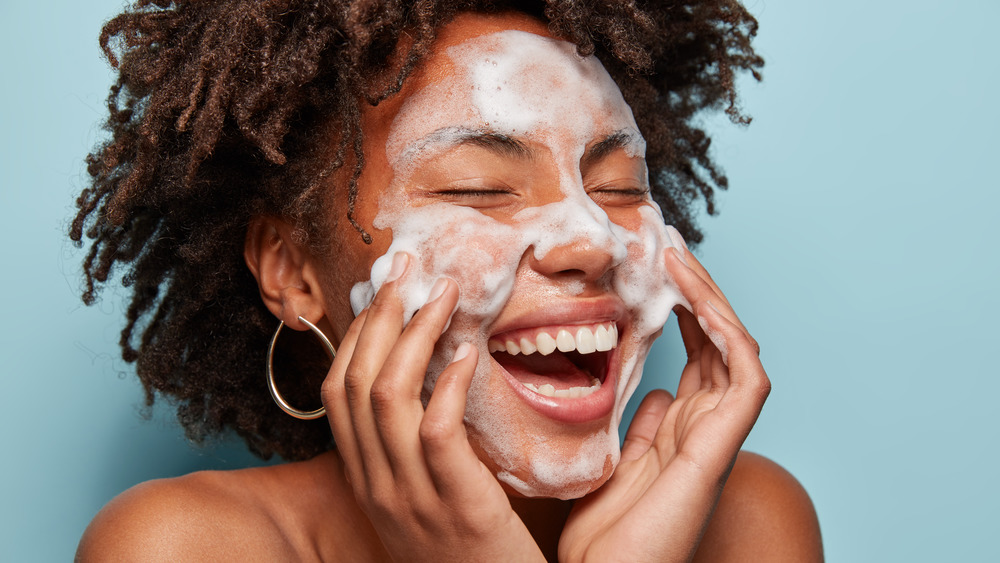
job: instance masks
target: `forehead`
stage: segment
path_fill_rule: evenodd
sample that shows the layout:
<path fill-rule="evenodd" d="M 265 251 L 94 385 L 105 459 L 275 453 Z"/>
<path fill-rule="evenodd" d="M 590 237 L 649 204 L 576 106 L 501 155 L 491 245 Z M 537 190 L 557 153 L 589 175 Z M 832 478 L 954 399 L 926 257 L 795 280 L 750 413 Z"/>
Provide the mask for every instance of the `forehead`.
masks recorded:
<path fill-rule="evenodd" d="M 475 26 L 465 25 L 459 30 L 444 34 L 408 87 L 398 111 L 390 123 L 386 144 L 386 158 L 393 164 L 420 145 L 447 141 L 450 132 L 462 134 L 472 131 L 489 131 L 548 146 L 579 147 L 613 132 L 624 131 L 638 135 L 634 119 L 617 86 L 596 57 L 579 57 L 573 44 L 547 35 L 536 21 L 534 27 L 521 25 L 513 29 L 488 28 L 488 33 L 476 33 Z"/>

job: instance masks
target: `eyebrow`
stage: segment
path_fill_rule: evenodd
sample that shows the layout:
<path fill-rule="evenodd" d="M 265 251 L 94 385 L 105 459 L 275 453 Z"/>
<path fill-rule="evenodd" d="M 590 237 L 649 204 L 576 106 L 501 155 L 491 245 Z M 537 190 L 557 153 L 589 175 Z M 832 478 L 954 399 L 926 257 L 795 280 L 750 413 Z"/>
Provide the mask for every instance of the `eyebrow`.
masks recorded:
<path fill-rule="evenodd" d="M 470 145 L 484 148 L 500 156 L 510 158 L 534 158 L 534 152 L 527 144 L 516 138 L 488 129 L 471 128 L 459 126 L 451 126 L 438 129 L 405 146 L 393 161 L 397 163 L 411 161 L 415 158 L 419 158 L 422 152 L 429 147 L 451 148 L 457 146 Z"/>
<path fill-rule="evenodd" d="M 624 149 L 636 141 L 636 137 L 635 133 L 625 130 L 621 130 L 610 134 L 590 147 L 585 153 L 581 160 L 581 165 L 588 165 L 593 164 L 617 150 Z"/>
<path fill-rule="evenodd" d="M 454 145 L 471 145 L 481 147 L 504 157 L 523 158 L 533 158 L 534 152 L 525 143 L 515 138 L 503 134 L 490 131 L 466 130 L 459 134 Z"/>

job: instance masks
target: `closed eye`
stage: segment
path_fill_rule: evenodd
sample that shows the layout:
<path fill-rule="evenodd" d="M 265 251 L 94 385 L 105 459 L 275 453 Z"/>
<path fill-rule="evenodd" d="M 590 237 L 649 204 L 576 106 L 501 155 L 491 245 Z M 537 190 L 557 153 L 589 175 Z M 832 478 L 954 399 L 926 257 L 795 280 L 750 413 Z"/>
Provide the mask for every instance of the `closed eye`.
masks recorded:
<path fill-rule="evenodd" d="M 588 190 L 588 194 L 594 201 L 600 205 L 633 205 L 647 202 L 649 199 L 649 188 L 644 186 L 612 185 L 606 185 Z"/>
<path fill-rule="evenodd" d="M 517 194 L 514 190 L 506 186 L 487 187 L 479 186 L 457 186 L 453 187 L 440 188 L 431 192 L 432 196 L 444 202 L 476 208 L 486 208 L 506 206 L 512 203 Z"/>
<path fill-rule="evenodd" d="M 435 195 L 441 196 L 462 197 L 471 197 L 475 198 L 484 197 L 490 197 L 511 194 L 513 190 L 503 189 L 481 188 L 451 188 L 447 189 L 443 189 L 432 192 Z"/>

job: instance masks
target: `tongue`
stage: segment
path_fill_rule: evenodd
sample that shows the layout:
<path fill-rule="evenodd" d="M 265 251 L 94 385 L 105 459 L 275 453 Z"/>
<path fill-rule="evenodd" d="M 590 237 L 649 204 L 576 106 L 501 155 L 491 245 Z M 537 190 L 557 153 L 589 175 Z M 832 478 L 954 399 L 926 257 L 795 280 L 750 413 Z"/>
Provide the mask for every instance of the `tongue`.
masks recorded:
<path fill-rule="evenodd" d="M 539 386 L 545 384 L 550 384 L 556 389 L 568 389 L 572 387 L 589 387 L 591 383 L 591 375 L 576 365 L 564 354 L 558 351 L 546 356 L 535 354 L 513 356 L 503 352 L 499 352 L 492 354 L 499 364 L 521 383 L 529 383 Z"/>

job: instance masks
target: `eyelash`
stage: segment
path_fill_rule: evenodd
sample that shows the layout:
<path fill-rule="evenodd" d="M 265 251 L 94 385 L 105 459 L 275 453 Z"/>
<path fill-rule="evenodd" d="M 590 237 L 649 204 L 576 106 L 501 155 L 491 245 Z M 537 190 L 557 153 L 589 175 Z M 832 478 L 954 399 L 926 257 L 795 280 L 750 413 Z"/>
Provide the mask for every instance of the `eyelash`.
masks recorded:
<path fill-rule="evenodd" d="M 494 199 L 515 194 L 514 190 L 507 188 L 446 188 L 434 191 L 434 195 L 444 198 L 450 198 L 454 200 L 464 200 L 474 206 L 485 205 L 492 206 L 500 202 Z M 650 189 L 646 188 L 606 186 L 590 190 L 587 195 L 600 205 L 630 205 L 642 202 L 649 198 Z"/>
<path fill-rule="evenodd" d="M 649 193 L 649 189 L 645 188 L 618 188 L 611 186 L 594 189 L 589 193 L 606 193 L 641 196 Z"/>
<path fill-rule="evenodd" d="M 444 189 L 436 191 L 435 194 L 441 196 L 482 198 L 506 195 L 513 193 L 511 190 L 503 189 L 469 188 L 457 188 L 455 189 Z"/>
<path fill-rule="evenodd" d="M 650 192 L 648 188 L 618 188 L 614 186 L 607 186 L 588 191 L 588 195 L 597 202 L 602 198 L 617 198 L 628 199 L 631 203 L 632 199 L 636 202 L 647 199 Z"/>

